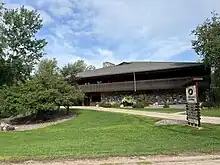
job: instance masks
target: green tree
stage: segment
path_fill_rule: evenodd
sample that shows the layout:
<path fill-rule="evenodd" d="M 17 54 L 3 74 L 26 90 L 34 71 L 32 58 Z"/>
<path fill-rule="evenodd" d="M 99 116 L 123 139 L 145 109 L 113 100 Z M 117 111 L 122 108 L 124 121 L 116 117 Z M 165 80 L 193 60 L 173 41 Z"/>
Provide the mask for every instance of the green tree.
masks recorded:
<path fill-rule="evenodd" d="M 50 75 L 58 75 L 59 73 L 59 69 L 57 65 L 57 60 L 55 58 L 51 59 L 46 59 L 48 58 L 41 60 L 39 64 L 38 63 L 38 68 L 36 74 L 39 75 L 47 74 Z"/>
<path fill-rule="evenodd" d="M 63 77 L 65 77 L 67 79 L 68 83 L 74 86 L 78 85 L 77 84 L 77 79 L 76 75 L 81 72 L 90 70 L 94 70 L 95 68 L 95 66 L 91 65 L 87 65 L 84 60 L 79 60 L 77 61 L 72 64 L 70 64 L 70 63 L 66 65 L 62 68 L 61 69 L 60 71 Z"/>
<path fill-rule="evenodd" d="M 0 110 L 0 118 L 3 117 L 15 116 L 17 115 L 23 110 L 21 105 L 20 102 L 21 94 L 19 90 L 19 88 L 15 87 L 10 87 L 10 88 L 6 86 L 2 86 L 1 88 L 0 86 L 0 105 L 1 103 Z"/>
<path fill-rule="evenodd" d="M 16 83 L 23 82 L 29 78 L 30 74 L 33 70 L 34 66 L 40 59 L 44 54 L 44 48 L 47 43 L 44 39 L 38 39 L 36 36 L 37 32 L 42 28 L 43 24 L 39 14 L 35 11 L 29 10 L 22 7 L 18 9 L 5 9 L 1 17 L 2 20 L 0 24 L 0 35 L 1 33 L 0 40 L 1 51 L 0 60 L 0 76 L 1 78 L 0 85 L 4 84 L 8 84 L 10 85 Z"/>
<path fill-rule="evenodd" d="M 65 79 L 65 78 L 60 75 L 58 71 L 57 62 L 55 59 L 50 60 L 48 59 L 43 59 L 39 64 L 38 69 L 33 77 L 29 80 L 24 83 L 14 87 L 13 86 L 9 87 L 3 87 L 0 90 L 0 112 L 1 116 L 8 116 L 22 114 L 26 115 L 35 114 L 37 118 L 41 117 L 42 120 L 48 112 L 53 112 L 59 110 L 59 106 L 63 106 L 67 109 L 67 114 L 69 114 L 69 106 L 76 105 L 82 101 L 84 97 L 84 93 L 76 86 L 72 87 Z"/>
<path fill-rule="evenodd" d="M 70 85 L 63 76 L 59 74 L 59 69 L 57 66 L 57 62 L 55 59 L 49 60 L 50 59 L 45 59 L 41 61 L 38 66 L 38 70 L 36 74 L 37 78 L 41 81 L 41 84 L 44 84 L 44 88 L 49 89 L 56 89 L 58 93 L 55 102 L 59 109 L 60 106 L 64 106 L 67 110 L 67 115 L 69 112 L 69 107 L 73 105 L 75 105 L 79 103 L 83 100 L 84 96 L 84 93 L 76 86 L 78 85 L 72 86 Z"/>
<path fill-rule="evenodd" d="M 36 114 L 38 118 L 38 116 L 44 116 L 43 114 L 46 112 L 52 111 L 56 111 L 57 107 L 57 106 L 55 102 L 56 99 L 59 95 L 59 93 L 57 89 L 50 88 L 46 88 L 42 81 L 36 77 L 31 80 L 21 85 L 20 89 L 20 93 L 21 97 L 20 98 L 20 102 L 19 102 L 21 106 L 24 110 L 23 111 L 19 111 L 19 113 L 26 114 Z"/>
<path fill-rule="evenodd" d="M 70 106 L 76 105 L 80 105 L 81 104 L 83 100 L 85 95 L 84 94 L 81 90 L 74 86 L 71 86 L 68 82 L 63 79 L 57 79 L 56 81 L 57 85 L 57 89 L 59 93 L 59 97 L 55 100 L 57 107 L 58 105 L 58 110 L 60 106 L 64 106 L 66 108 L 67 112 L 68 115 L 69 113 Z"/>
<path fill-rule="evenodd" d="M 219 93 L 215 96 L 220 96 L 220 46 L 220 19 L 219 15 L 215 12 L 212 12 L 212 16 L 211 18 L 207 18 L 203 24 L 197 26 L 196 30 L 191 31 L 195 38 L 192 41 L 192 47 L 195 51 L 201 57 L 203 62 L 208 66 L 212 68 L 214 72 L 212 77 L 212 84 L 215 86 L 214 93 Z M 220 103 L 220 97 L 216 98 Z"/>
<path fill-rule="evenodd" d="M 73 76 L 80 72 L 91 70 L 94 70 L 95 68 L 95 67 L 91 65 L 87 65 L 84 60 L 78 60 L 72 64 L 70 64 L 70 63 L 64 66 L 61 70 L 61 72 L 64 77 Z"/>

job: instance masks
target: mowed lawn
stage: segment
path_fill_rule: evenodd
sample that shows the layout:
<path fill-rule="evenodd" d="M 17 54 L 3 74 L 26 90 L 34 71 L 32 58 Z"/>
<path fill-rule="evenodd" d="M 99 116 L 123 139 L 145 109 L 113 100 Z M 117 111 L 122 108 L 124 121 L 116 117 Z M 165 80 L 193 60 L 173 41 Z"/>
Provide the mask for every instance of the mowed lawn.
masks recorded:
<path fill-rule="evenodd" d="M 80 158 L 85 157 L 119 156 L 143 155 L 162 154 L 176 154 L 184 152 L 215 152 L 220 151 L 220 125 L 203 125 L 203 130 L 198 130 L 192 127 L 176 125 L 177 126 L 156 126 L 155 123 L 156 119 L 130 115 L 105 112 L 88 111 L 80 110 L 77 118 L 67 122 L 49 127 L 31 131 L 19 132 L 0 132 L 0 159 L 17 158 L 22 158 L 20 157 L 31 159 L 31 158 L 64 157 Z"/>
<path fill-rule="evenodd" d="M 201 115 L 215 117 L 220 117 L 220 108 L 214 108 L 212 109 L 202 109 L 201 111 Z"/>

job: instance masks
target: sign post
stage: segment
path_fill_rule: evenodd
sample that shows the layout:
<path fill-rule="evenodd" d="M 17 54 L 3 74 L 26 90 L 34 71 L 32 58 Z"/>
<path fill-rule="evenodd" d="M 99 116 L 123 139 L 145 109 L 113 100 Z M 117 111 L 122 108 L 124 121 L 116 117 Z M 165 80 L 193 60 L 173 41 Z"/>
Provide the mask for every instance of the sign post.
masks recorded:
<path fill-rule="evenodd" d="M 196 126 L 200 127 L 201 125 L 200 119 L 201 121 L 200 114 L 200 110 L 198 98 L 198 81 L 196 81 L 195 85 L 189 86 L 186 88 L 186 96 L 187 100 L 186 111 L 188 124 L 192 126 Z"/>

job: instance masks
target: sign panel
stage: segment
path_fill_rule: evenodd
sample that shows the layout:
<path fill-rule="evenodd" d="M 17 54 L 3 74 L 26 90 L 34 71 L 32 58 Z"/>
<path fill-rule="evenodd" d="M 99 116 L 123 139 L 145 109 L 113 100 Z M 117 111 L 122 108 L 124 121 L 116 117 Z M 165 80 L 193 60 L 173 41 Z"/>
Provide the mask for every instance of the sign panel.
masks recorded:
<path fill-rule="evenodd" d="M 188 86 L 186 89 L 186 93 L 187 103 L 186 108 L 187 120 L 189 125 L 192 125 L 200 127 L 200 119 L 201 121 L 200 114 L 200 109 L 198 100 L 198 96 L 197 91 L 198 93 L 197 85 L 191 85 L 193 86 Z"/>
<path fill-rule="evenodd" d="M 186 109 L 187 119 L 189 124 L 192 125 L 200 126 L 200 114 L 199 103 L 187 103 Z"/>
<path fill-rule="evenodd" d="M 187 103 L 197 103 L 198 102 L 197 98 L 197 94 L 196 85 L 192 85 L 194 86 L 190 86 L 186 88 L 186 95 Z"/>

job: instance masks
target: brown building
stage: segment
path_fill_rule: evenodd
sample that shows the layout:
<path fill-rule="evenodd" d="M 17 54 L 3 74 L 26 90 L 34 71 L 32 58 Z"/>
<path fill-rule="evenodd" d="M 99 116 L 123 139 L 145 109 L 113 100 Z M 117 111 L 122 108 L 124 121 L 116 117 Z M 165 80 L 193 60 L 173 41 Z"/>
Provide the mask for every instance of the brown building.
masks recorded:
<path fill-rule="evenodd" d="M 149 100 L 153 104 L 162 104 L 166 103 L 171 104 L 182 104 L 186 102 L 185 95 L 185 90 L 186 84 L 192 83 L 194 78 L 200 77 L 204 79 L 199 82 L 199 95 L 200 101 L 205 101 L 205 91 L 209 90 L 210 84 L 210 68 L 206 67 L 200 63 L 171 62 L 123 62 L 123 63 L 90 71 L 82 72 L 77 75 L 78 79 L 79 77 L 78 83 L 81 89 L 86 93 L 87 97 L 85 101 L 85 105 L 91 105 L 92 103 L 99 102 L 102 100 L 115 101 L 120 101 L 126 95 L 131 95 L 135 97 L 139 95 L 145 95 Z"/>

